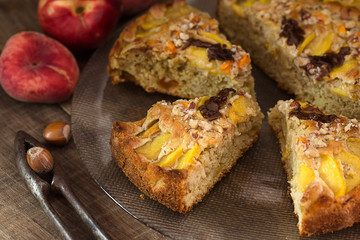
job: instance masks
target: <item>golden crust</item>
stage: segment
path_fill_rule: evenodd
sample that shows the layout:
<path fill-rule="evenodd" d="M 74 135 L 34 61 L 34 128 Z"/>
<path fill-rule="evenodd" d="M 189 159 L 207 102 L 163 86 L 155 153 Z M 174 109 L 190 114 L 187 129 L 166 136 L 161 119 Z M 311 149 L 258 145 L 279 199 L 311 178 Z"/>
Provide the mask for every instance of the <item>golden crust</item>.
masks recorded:
<path fill-rule="evenodd" d="M 111 136 L 110 145 L 113 158 L 122 169 L 126 176 L 143 192 L 151 198 L 158 201 L 173 210 L 182 213 L 187 212 L 207 194 L 216 182 L 220 180 L 230 169 L 236 161 L 252 144 L 257 138 L 263 116 L 257 104 L 250 95 L 240 90 L 236 93 L 232 90 L 224 90 L 222 95 L 226 101 L 221 103 L 224 99 L 216 102 L 221 108 L 221 114 L 211 120 L 206 119 L 214 116 L 210 115 L 203 116 L 204 112 L 200 112 L 199 107 L 209 103 L 203 99 L 179 100 L 171 104 L 164 101 L 155 104 L 150 108 L 146 117 L 138 122 L 126 122 L 116 121 L 113 126 Z M 161 144 L 161 151 L 155 159 L 149 158 L 139 150 L 147 144 L 153 142 L 155 138 L 167 135 L 169 134 L 167 140 Z M 237 99 L 246 99 L 247 104 L 240 123 L 234 122 L 228 117 Z M 181 148 L 182 154 L 172 163 L 161 165 L 162 160 Z M 191 160 L 184 164 L 179 159 L 198 146 L 199 151 L 198 155 L 194 154 Z M 159 128 L 154 130 L 154 126 Z"/>
<path fill-rule="evenodd" d="M 295 211 L 299 218 L 299 224 L 298 224 L 300 235 L 305 235 L 310 236 L 314 234 L 320 234 L 335 231 L 351 226 L 356 222 L 360 222 L 360 184 L 339 195 L 331 188 L 329 181 L 325 182 L 320 172 L 322 156 L 330 156 L 341 164 L 341 172 L 342 176 L 348 175 L 352 171 L 348 169 L 342 159 L 335 157 L 339 153 L 344 150 L 355 154 L 347 144 L 348 139 L 360 139 L 360 126 L 356 119 L 348 119 L 342 116 L 327 115 L 310 105 L 292 100 L 280 101 L 269 113 L 269 122 L 279 140 L 285 169 L 288 174 L 288 180 L 290 184 L 291 195 L 294 201 Z M 300 176 L 299 169 L 302 164 L 306 165 L 315 173 L 314 178 L 305 188 L 302 194 L 299 189 Z M 360 172 L 352 172 L 353 175 L 358 175 Z"/>
<path fill-rule="evenodd" d="M 163 168 L 143 159 L 143 157 L 136 153 L 134 149 L 138 144 L 137 138 L 131 135 L 133 133 L 124 131 L 124 123 L 118 121 L 114 123 L 110 144 L 111 146 L 112 156 L 132 183 L 136 185 L 139 189 L 151 198 L 158 201 L 173 210 L 184 213 L 190 210 L 187 206 L 183 205 L 183 196 L 185 195 L 184 184 L 187 172 L 183 169 L 179 170 L 176 169 L 172 170 L 164 170 Z M 125 128 L 132 124 L 129 123 L 125 123 Z"/>
<path fill-rule="evenodd" d="M 330 191 L 323 190 L 322 192 L 318 193 L 319 186 L 310 186 L 311 188 L 304 194 L 303 201 L 309 201 L 313 195 L 318 194 L 317 200 L 314 201 L 304 209 L 304 213 L 302 219 L 302 226 L 300 230 L 300 235 L 305 235 L 309 236 L 315 234 L 319 234 L 331 232 L 343 229 L 343 228 L 350 227 L 355 223 L 360 221 L 360 186 L 356 187 L 346 195 L 340 198 L 334 199 L 333 195 L 328 193 Z"/>

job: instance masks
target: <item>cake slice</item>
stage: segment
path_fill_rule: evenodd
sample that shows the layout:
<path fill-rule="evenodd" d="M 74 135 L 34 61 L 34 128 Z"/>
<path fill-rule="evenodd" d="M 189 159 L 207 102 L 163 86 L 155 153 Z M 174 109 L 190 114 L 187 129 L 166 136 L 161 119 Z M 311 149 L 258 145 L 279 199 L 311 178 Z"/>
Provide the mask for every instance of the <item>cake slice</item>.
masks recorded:
<path fill-rule="evenodd" d="M 295 212 L 299 220 L 298 224 L 300 235 L 309 235 L 330 232 L 351 226 L 356 222 L 360 222 L 360 159 L 360 126 L 358 120 L 334 115 L 327 115 L 312 105 L 294 100 L 280 101 L 268 114 L 270 124 L 279 139 L 282 155 L 282 160 L 287 173 L 290 186 L 290 193 L 294 203 Z"/>
<path fill-rule="evenodd" d="M 151 7 L 148 12 L 138 18 L 127 26 L 122 32 L 114 44 L 109 56 L 108 71 L 113 84 L 126 81 L 131 81 L 139 85 L 149 92 L 155 91 L 184 98 L 192 98 L 215 94 L 224 88 L 242 88 L 254 95 L 253 85 L 254 81 L 251 73 L 250 56 L 240 47 L 232 44 L 219 32 L 217 20 L 211 18 L 208 14 L 187 5 L 185 1 L 176 0 L 172 3 L 164 3 Z"/>
<path fill-rule="evenodd" d="M 136 122 L 128 122 L 116 121 L 113 125 L 110 144 L 112 155 L 127 177 L 143 192 L 151 198 L 158 201 L 173 210 L 182 213 L 187 212 L 207 194 L 217 181 L 223 177 L 243 154 L 254 142 L 257 138 L 263 116 L 258 105 L 249 94 L 242 90 L 223 89 L 216 96 L 210 97 L 206 96 L 189 100 L 178 100 L 172 103 L 163 101 L 156 103 L 149 109 L 145 118 Z"/>
<path fill-rule="evenodd" d="M 360 42 L 359 1 L 351 0 L 344 1 L 314 0 L 219 0 L 217 11 L 221 28 L 233 43 L 240 44 L 249 52 L 253 61 L 267 74 L 278 82 L 279 87 L 295 94 L 297 98 L 314 104 L 323 111 L 344 115 L 348 117 L 360 119 L 360 103 L 359 96 L 360 92 L 359 53 Z"/>

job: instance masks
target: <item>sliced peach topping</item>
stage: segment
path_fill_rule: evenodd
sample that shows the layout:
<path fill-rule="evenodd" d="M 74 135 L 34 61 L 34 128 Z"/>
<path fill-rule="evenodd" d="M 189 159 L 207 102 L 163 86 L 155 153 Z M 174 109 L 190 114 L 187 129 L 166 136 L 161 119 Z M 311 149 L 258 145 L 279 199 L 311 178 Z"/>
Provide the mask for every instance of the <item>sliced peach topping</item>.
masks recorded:
<path fill-rule="evenodd" d="M 244 122 L 248 120 L 250 116 L 248 115 L 248 111 L 251 107 L 252 109 L 252 104 L 250 101 L 250 100 L 243 96 L 241 96 L 235 100 L 232 105 L 232 106 L 229 111 L 229 118 L 235 123 L 239 123 Z"/>
<path fill-rule="evenodd" d="M 176 169 L 182 169 L 194 163 L 194 159 L 199 157 L 198 156 L 200 155 L 201 151 L 201 149 L 197 143 L 195 143 L 193 147 L 187 151 L 186 152 L 185 154 L 180 157 L 178 161 L 178 166 L 177 164 Z"/>
<path fill-rule="evenodd" d="M 159 127 L 159 122 L 156 122 L 156 123 L 152 125 L 152 126 L 139 136 L 139 137 L 143 138 L 147 138 L 152 136 L 156 133 L 161 131 Z"/>
<path fill-rule="evenodd" d="M 183 144 L 181 144 L 176 150 L 163 157 L 162 157 L 160 161 L 155 164 L 159 165 L 161 167 L 172 166 L 183 152 Z"/>
<path fill-rule="evenodd" d="M 248 0 L 243 3 L 244 5 L 244 6 L 248 7 L 252 6 L 255 2 L 257 0 Z"/>
<path fill-rule="evenodd" d="M 313 32 L 307 36 L 304 40 L 299 47 L 299 48 L 297 53 L 298 55 L 302 53 L 305 48 L 316 36 L 317 35 Z"/>
<path fill-rule="evenodd" d="M 322 179 L 330 188 L 334 193 L 335 197 L 339 197 L 344 195 L 346 191 L 346 187 L 344 177 L 343 177 L 340 165 L 338 161 L 329 155 L 325 154 L 327 155 L 321 155 L 319 171 L 319 174 Z"/>
<path fill-rule="evenodd" d="M 310 183 L 314 180 L 315 176 L 315 174 L 311 168 L 304 164 L 301 164 L 299 172 L 297 179 L 297 185 L 298 189 L 302 192 L 304 192 Z"/>
<path fill-rule="evenodd" d="M 162 133 L 156 137 L 151 141 L 138 148 L 135 150 L 138 154 L 142 154 L 143 155 L 148 159 L 154 160 L 157 159 L 160 153 L 161 149 L 164 144 L 169 138 L 171 134 L 169 133 Z"/>
<path fill-rule="evenodd" d="M 334 158 L 341 162 L 343 166 L 345 174 L 346 192 L 347 193 L 349 192 L 360 183 L 360 162 L 359 157 L 344 150 L 341 151 L 341 152 L 335 155 L 334 154 Z"/>
<path fill-rule="evenodd" d="M 145 38 L 150 36 L 156 33 L 155 31 L 147 31 L 143 32 L 145 31 L 141 31 L 137 33 L 136 33 L 135 37 L 138 38 Z"/>
<path fill-rule="evenodd" d="M 188 56 L 190 63 L 204 69 L 208 69 L 210 68 L 206 65 L 209 64 L 208 58 L 208 54 L 206 49 L 204 48 L 200 48 L 192 46 L 189 46 L 185 51 L 187 56 Z"/>
<path fill-rule="evenodd" d="M 155 19 L 151 14 L 147 14 L 147 15 L 141 25 L 142 29 L 147 30 L 149 30 L 157 27 L 161 25 L 167 21 L 167 19 L 165 18 Z"/>
<path fill-rule="evenodd" d="M 333 77 L 338 74 L 346 71 L 356 66 L 357 66 L 358 63 L 357 60 L 349 60 L 345 62 L 345 63 L 338 67 L 333 69 L 330 74 L 331 77 Z"/>
<path fill-rule="evenodd" d="M 163 168 L 166 167 L 172 167 L 176 169 L 181 169 L 186 167 L 194 163 L 194 159 L 200 155 L 201 151 L 200 147 L 196 142 L 191 149 L 188 149 L 184 154 L 184 145 L 182 142 L 175 150 L 162 157 L 159 161 L 155 162 L 155 164 Z M 135 152 L 144 156 L 150 160 L 157 160 L 162 148 L 166 143 L 168 141 L 171 134 L 169 133 L 162 133 L 157 136 L 151 141 L 148 142 L 142 146 L 136 149 Z M 152 126 L 139 137 L 144 138 L 149 137 L 155 134 L 160 131 L 159 126 L 158 128 L 158 123 L 156 123 Z"/>
<path fill-rule="evenodd" d="M 311 55 L 315 56 L 319 56 L 323 55 L 330 49 L 334 34 L 334 33 L 331 32 L 324 37 L 317 37 L 311 41 L 312 42 L 308 45 L 308 49 L 310 49 L 310 51 Z"/>
<path fill-rule="evenodd" d="M 214 40 L 216 42 L 222 44 L 220 45 L 224 45 L 228 48 L 232 47 L 231 46 L 231 43 L 226 40 L 222 38 L 218 35 L 213 33 L 201 30 L 200 29 L 199 34 L 202 36 L 206 37 L 206 38 Z"/>

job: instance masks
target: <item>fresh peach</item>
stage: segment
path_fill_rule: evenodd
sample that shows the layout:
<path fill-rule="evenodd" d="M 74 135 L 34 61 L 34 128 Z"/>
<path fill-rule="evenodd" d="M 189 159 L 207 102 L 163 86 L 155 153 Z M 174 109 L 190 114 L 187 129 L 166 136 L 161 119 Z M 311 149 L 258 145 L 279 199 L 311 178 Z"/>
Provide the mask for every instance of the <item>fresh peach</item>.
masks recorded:
<path fill-rule="evenodd" d="M 75 51 L 80 51 L 94 49 L 105 40 L 115 27 L 120 16 L 120 6 L 118 0 L 40 0 L 38 6 L 38 17 L 40 25 L 44 33 L 56 39 Z"/>
<path fill-rule="evenodd" d="M 26 102 L 33 102 L 54 103 L 61 102 L 69 98 L 73 93 L 79 77 L 79 69 L 76 61 L 73 55 L 67 48 L 57 41 L 39 33 L 29 31 L 25 31 L 13 35 L 6 43 L 0 58 L 0 83 L 3 88 L 9 95 L 15 99 Z"/>

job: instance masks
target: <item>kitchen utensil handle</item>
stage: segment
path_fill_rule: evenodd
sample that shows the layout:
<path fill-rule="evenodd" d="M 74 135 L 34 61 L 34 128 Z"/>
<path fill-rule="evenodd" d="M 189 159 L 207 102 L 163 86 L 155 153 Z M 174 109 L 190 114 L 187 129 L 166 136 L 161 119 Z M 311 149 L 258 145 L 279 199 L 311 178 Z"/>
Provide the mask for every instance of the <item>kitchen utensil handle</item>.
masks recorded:
<path fill-rule="evenodd" d="M 59 216 L 49 202 L 47 198 L 47 197 L 44 196 L 37 200 L 39 200 L 40 204 L 45 212 L 55 225 L 64 239 L 69 240 L 76 239 L 74 238 L 73 238 L 67 228 L 62 221 Z"/>
<path fill-rule="evenodd" d="M 52 187 L 56 188 L 56 190 L 61 192 L 61 193 L 67 200 L 72 206 L 74 209 L 79 215 L 83 221 L 90 229 L 96 238 L 99 239 L 104 240 L 108 240 L 109 238 L 99 227 L 97 223 L 87 211 L 80 201 L 78 199 L 73 193 L 64 171 L 62 169 L 58 164 L 54 164 L 54 172 L 55 172 L 52 184 Z"/>
<path fill-rule="evenodd" d="M 99 228 L 97 223 L 85 209 L 81 203 L 82 202 L 79 202 L 77 198 L 71 192 L 70 195 L 67 191 L 67 193 L 65 196 L 69 203 L 73 206 L 75 210 L 80 216 L 86 225 L 88 225 L 88 226 L 94 235 L 97 239 L 106 240 L 108 240 L 109 239 L 107 235 Z"/>

